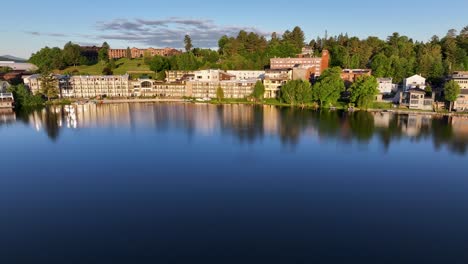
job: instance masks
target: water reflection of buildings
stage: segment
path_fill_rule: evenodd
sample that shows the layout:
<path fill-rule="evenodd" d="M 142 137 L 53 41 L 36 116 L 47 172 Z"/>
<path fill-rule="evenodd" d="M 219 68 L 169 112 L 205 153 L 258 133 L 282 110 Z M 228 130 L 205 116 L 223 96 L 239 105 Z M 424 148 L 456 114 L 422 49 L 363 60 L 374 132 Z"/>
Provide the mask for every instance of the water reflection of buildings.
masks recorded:
<path fill-rule="evenodd" d="M 6 124 L 10 124 L 15 122 L 16 120 L 16 115 L 12 108 L 0 108 L 0 125 Z"/>
<path fill-rule="evenodd" d="M 431 128 L 432 122 L 432 116 L 428 115 L 417 114 L 413 114 L 411 115 L 407 115 L 407 120 L 403 120 L 405 119 L 400 117 L 399 121 L 400 120 L 401 122 L 402 132 L 408 136 L 412 137 L 420 135 L 422 130 L 427 130 Z"/>
<path fill-rule="evenodd" d="M 126 129 L 146 128 L 158 131 L 166 131 L 171 129 L 175 132 L 190 135 L 210 135 L 219 134 L 223 136 L 231 136 L 242 142 L 252 143 L 262 139 L 265 135 L 276 137 L 282 144 L 297 145 L 302 140 L 309 138 L 318 138 L 322 141 L 339 141 L 346 145 L 355 142 L 362 144 L 367 144 L 373 139 L 379 140 L 387 149 L 393 142 L 406 138 L 418 140 L 432 138 L 436 147 L 446 145 L 449 149 L 464 154 L 468 140 L 468 118 L 461 117 L 445 118 L 417 114 L 411 115 L 399 115 L 392 113 L 378 113 L 358 112 L 354 113 L 304 110 L 306 109 L 282 108 L 272 106 L 230 105 L 221 106 L 206 104 L 176 103 L 178 104 L 128 104 L 86 105 L 59 107 L 52 107 L 34 112 L 29 115 L 27 120 L 37 131 L 45 131 L 50 138 L 55 140 L 62 129 L 110 128 Z"/>

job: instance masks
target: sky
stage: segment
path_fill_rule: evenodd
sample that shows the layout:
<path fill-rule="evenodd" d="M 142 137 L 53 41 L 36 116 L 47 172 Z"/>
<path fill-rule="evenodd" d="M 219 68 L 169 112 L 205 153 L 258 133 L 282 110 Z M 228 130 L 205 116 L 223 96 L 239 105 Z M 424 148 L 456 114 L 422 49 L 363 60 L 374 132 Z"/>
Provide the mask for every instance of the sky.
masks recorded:
<path fill-rule="evenodd" d="M 342 33 L 363 38 L 374 36 L 385 38 L 395 32 L 406 35 L 415 40 L 426 41 L 433 35 L 444 36 L 449 29 L 453 28 L 459 30 L 468 25 L 468 0 L 424 1 L 404 0 L 380 1 L 309 0 L 283 1 L 268 0 L 207 1 L 181 0 L 171 1 L 149 0 L 114 1 L 106 0 L 83 0 L 70 2 L 54 0 L 24 0 L 2 2 L 2 27 L 0 27 L 0 55 L 12 55 L 26 58 L 43 47 L 61 47 L 69 41 L 83 45 L 100 45 L 106 40 L 112 48 L 140 47 L 168 47 L 183 48 L 183 36 L 188 33 L 192 38 L 195 47 L 211 48 L 217 47 L 217 41 L 223 35 L 236 35 L 239 30 L 255 31 L 268 37 L 273 32 L 280 33 L 299 25 L 305 33 L 307 42 L 319 36 L 330 35 L 336 35 Z"/>

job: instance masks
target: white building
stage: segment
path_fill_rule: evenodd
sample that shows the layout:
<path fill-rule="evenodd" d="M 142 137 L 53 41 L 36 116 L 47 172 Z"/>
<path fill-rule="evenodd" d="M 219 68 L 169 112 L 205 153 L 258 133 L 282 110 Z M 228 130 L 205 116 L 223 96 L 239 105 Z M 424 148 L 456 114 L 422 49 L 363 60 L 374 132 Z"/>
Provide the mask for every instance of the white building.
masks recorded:
<path fill-rule="evenodd" d="M 252 71 L 246 70 L 228 70 L 227 73 L 234 76 L 236 80 L 250 80 L 252 79 L 263 80 L 265 76 L 265 71 L 260 71 L 250 70 Z"/>
<path fill-rule="evenodd" d="M 405 79 L 404 78 L 403 85 L 404 91 L 408 91 L 408 90 L 417 88 L 423 90 L 426 88 L 426 79 L 423 77 L 419 75 L 414 75 L 410 77 Z"/>
<path fill-rule="evenodd" d="M 61 97 L 70 98 L 92 98 L 101 96 L 116 97 L 123 97 L 132 95 L 129 89 L 129 75 L 113 76 L 77 76 L 53 75 L 57 81 L 57 87 L 59 90 Z M 23 78 L 25 84 L 33 94 L 39 93 L 41 89 L 41 77 L 38 73 L 34 75 L 28 76 Z"/>
<path fill-rule="evenodd" d="M 377 78 L 378 84 L 379 84 L 378 89 L 381 95 L 382 94 L 390 94 L 393 92 L 397 92 L 398 88 L 397 84 L 393 84 L 392 81 L 394 79 L 390 78 Z"/>
<path fill-rule="evenodd" d="M 108 97 L 124 97 L 132 95 L 129 89 L 129 75 L 122 75 L 118 76 L 117 75 L 113 76 L 71 76 L 69 82 L 69 88 L 67 92 L 63 92 L 62 97 L 85 98 L 90 98 L 103 96 Z"/>
<path fill-rule="evenodd" d="M 205 70 L 195 71 L 194 74 L 194 80 L 197 81 L 214 82 L 218 82 L 224 80 L 233 80 L 237 77 L 236 76 L 229 74 L 224 71 L 220 70 L 215 70 L 209 69 L 211 70 Z"/>

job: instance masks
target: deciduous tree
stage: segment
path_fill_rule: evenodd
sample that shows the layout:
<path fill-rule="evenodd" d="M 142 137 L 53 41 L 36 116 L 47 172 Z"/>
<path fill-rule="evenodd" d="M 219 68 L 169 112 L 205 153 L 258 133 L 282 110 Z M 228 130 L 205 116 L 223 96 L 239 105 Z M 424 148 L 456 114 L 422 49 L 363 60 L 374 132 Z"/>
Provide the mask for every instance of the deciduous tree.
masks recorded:
<path fill-rule="evenodd" d="M 379 92 L 377 88 L 378 87 L 378 83 L 375 77 L 371 76 L 360 76 L 350 87 L 351 96 L 350 97 L 350 101 L 356 104 L 360 108 L 368 108 L 375 99 L 375 97 Z"/>
<path fill-rule="evenodd" d="M 448 82 L 447 82 L 444 87 L 444 94 L 445 98 L 449 103 L 450 101 L 450 107 L 449 111 L 452 111 L 453 107 L 453 104 L 457 99 L 461 91 L 461 89 L 458 83 L 452 80 Z"/>
<path fill-rule="evenodd" d="M 317 81 L 312 90 L 314 100 L 319 101 L 322 108 L 326 104 L 335 104 L 338 100 L 340 98 L 341 94 L 345 89 L 344 81 L 341 78 L 341 68 L 337 67 L 333 67 L 324 71 Z"/>

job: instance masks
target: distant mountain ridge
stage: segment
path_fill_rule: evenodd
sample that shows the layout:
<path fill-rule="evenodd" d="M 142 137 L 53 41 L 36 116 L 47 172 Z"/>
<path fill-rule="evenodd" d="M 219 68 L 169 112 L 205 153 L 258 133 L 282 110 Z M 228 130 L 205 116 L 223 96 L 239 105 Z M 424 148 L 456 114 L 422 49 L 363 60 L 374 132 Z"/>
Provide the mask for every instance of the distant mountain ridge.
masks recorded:
<path fill-rule="evenodd" d="M 9 55 L 1 55 L 0 57 L 0 61 L 10 61 L 21 62 L 25 62 L 28 60 L 26 59 L 25 59 Z"/>

